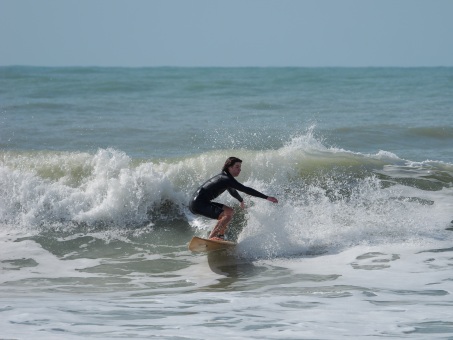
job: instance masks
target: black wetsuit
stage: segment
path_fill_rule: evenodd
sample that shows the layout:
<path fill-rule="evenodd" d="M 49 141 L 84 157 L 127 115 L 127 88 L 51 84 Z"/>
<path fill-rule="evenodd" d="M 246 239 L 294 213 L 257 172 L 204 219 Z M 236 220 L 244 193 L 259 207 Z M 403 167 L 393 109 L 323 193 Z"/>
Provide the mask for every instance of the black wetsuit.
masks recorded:
<path fill-rule="evenodd" d="M 269 197 L 254 189 L 245 186 L 240 183 L 230 174 L 224 171 L 221 172 L 221 173 L 213 177 L 200 186 L 193 196 L 189 204 L 189 207 L 192 213 L 196 214 L 200 214 L 210 218 L 217 219 L 223 210 L 223 204 L 211 201 L 221 195 L 226 189 L 235 198 L 241 202 L 243 201 L 242 197 L 239 195 L 238 191 L 260 198 L 266 199 Z"/>

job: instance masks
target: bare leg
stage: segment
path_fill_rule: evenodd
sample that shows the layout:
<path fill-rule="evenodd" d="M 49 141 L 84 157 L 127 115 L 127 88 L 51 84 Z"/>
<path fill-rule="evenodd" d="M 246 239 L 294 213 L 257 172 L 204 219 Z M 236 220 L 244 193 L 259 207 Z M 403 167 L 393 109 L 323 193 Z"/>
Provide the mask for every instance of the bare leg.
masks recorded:
<path fill-rule="evenodd" d="M 234 213 L 233 209 L 229 207 L 224 205 L 223 207 L 223 211 L 220 215 L 217 223 L 213 229 L 209 236 L 209 238 L 217 237 L 219 235 L 224 235 L 228 228 L 228 225 L 233 217 Z"/>

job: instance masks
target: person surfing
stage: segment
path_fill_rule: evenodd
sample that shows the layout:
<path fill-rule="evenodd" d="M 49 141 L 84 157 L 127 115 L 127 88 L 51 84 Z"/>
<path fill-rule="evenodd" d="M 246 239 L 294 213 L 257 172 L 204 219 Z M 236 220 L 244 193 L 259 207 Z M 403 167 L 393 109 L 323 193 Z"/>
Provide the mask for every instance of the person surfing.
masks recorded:
<path fill-rule="evenodd" d="M 209 239 L 216 240 L 223 240 L 229 224 L 233 217 L 234 211 L 231 207 L 213 201 L 226 190 L 235 198 L 239 201 L 243 210 L 245 206 L 243 199 L 238 192 L 239 191 L 252 196 L 261 198 L 277 204 L 278 200 L 274 197 L 268 196 L 252 188 L 245 186 L 237 181 L 235 177 L 239 176 L 241 170 L 242 160 L 236 157 L 230 157 L 226 160 L 221 173 L 211 178 L 201 185 L 194 194 L 189 204 L 189 208 L 192 213 L 202 215 L 209 218 L 219 220 L 209 235 Z"/>

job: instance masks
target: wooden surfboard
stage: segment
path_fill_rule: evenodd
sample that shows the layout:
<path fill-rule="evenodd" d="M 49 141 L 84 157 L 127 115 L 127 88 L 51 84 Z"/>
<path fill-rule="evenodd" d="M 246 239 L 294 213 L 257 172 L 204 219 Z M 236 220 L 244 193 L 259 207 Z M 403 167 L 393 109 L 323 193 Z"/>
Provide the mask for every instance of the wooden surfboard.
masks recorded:
<path fill-rule="evenodd" d="M 198 237 L 194 236 L 196 237 L 193 237 L 188 247 L 190 251 L 197 252 L 206 252 L 224 249 L 230 249 L 235 247 L 237 243 L 229 241 L 225 241 L 206 239 Z"/>

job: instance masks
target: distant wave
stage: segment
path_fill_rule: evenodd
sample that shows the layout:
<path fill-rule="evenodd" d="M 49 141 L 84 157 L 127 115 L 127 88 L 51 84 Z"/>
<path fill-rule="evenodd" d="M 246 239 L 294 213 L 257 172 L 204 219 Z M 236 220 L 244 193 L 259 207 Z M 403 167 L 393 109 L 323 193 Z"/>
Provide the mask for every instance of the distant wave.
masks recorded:
<path fill-rule="evenodd" d="M 443 139 L 447 140 L 449 139 L 453 139 L 453 127 L 447 126 L 435 126 L 431 127 L 417 127 L 409 128 L 407 134 L 412 136 L 421 137 L 425 137 L 439 139 Z"/>

